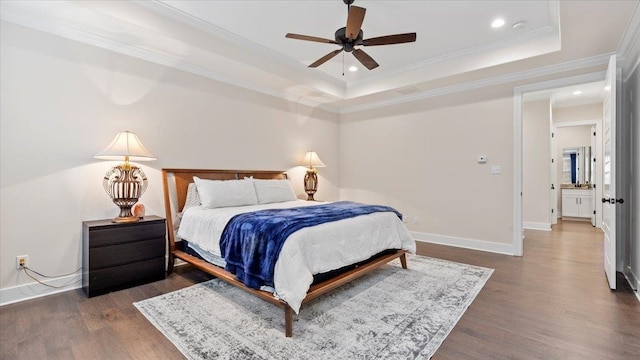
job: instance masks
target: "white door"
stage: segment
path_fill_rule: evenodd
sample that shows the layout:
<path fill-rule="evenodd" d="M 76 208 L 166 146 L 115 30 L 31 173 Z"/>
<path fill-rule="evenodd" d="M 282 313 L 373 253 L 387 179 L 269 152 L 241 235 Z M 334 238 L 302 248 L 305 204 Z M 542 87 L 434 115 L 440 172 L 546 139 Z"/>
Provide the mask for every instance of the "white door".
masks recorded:
<path fill-rule="evenodd" d="M 604 152 L 603 167 L 603 182 L 602 197 L 603 207 L 602 228 L 604 232 L 604 267 L 608 282 L 611 289 L 616 289 L 616 207 L 615 176 L 616 172 L 615 165 L 615 152 L 616 146 L 615 142 L 616 110 L 616 55 L 611 55 L 605 79 L 605 91 L 603 105 L 603 148 Z"/>
<path fill-rule="evenodd" d="M 550 144 L 551 147 L 550 152 L 550 161 L 551 165 L 550 178 L 550 186 L 551 224 L 553 225 L 557 224 L 558 220 L 558 211 L 562 210 L 557 208 L 558 200 L 558 188 L 560 187 L 557 180 L 557 165 L 556 161 L 562 161 L 562 159 L 556 160 L 557 147 L 556 140 L 554 134 L 556 132 L 556 128 L 553 124 L 552 112 L 550 106 L 550 135 L 551 139 Z"/>
<path fill-rule="evenodd" d="M 591 126 L 591 152 L 589 161 L 591 172 L 590 170 L 590 174 L 589 183 L 593 185 L 595 182 L 595 168 L 596 170 L 595 161 L 596 154 L 595 152 L 597 148 L 596 145 L 596 126 Z M 596 226 L 596 205 L 595 207 L 596 201 L 596 191 L 592 190 L 591 204 L 592 204 L 591 218 L 591 222 L 592 226 Z"/>

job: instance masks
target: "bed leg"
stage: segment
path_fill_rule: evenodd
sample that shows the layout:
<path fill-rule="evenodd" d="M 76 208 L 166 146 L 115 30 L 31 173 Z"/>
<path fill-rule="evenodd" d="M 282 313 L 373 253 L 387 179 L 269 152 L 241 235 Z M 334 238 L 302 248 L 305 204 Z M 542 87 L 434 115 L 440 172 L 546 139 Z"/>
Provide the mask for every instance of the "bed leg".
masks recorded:
<path fill-rule="evenodd" d="M 406 253 L 403 253 L 400 257 L 400 259 L 401 265 L 403 269 L 407 269 L 407 266 Z"/>
<path fill-rule="evenodd" d="M 167 270 L 167 276 L 171 275 L 173 271 L 175 261 L 175 257 L 172 252 L 170 252 L 168 257 Z"/>
<path fill-rule="evenodd" d="M 286 305 L 285 305 L 284 309 L 285 315 L 285 336 L 288 337 L 292 337 L 293 319 L 293 311 L 290 306 Z"/>

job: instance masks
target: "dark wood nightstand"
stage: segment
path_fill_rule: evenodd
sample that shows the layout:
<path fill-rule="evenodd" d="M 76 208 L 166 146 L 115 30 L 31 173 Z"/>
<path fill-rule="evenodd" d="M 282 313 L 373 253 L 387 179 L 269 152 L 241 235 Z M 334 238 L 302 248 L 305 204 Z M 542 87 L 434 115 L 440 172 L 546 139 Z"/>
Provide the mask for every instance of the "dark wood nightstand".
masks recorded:
<path fill-rule="evenodd" d="M 88 297 L 99 295 L 165 278 L 166 228 L 165 219 L 157 216 L 148 216 L 135 223 L 113 223 L 109 220 L 87 221 L 83 222 L 83 266 L 82 279 L 83 289 Z"/>

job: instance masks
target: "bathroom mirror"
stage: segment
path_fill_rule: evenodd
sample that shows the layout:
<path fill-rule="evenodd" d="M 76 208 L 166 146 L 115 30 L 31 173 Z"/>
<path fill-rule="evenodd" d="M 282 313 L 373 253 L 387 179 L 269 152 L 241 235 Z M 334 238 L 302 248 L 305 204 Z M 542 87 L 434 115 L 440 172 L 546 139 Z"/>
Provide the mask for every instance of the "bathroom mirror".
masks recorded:
<path fill-rule="evenodd" d="M 562 168 L 563 184 L 584 185 L 593 183 L 593 171 L 594 165 L 590 146 L 582 147 L 567 147 L 563 148 Z"/>

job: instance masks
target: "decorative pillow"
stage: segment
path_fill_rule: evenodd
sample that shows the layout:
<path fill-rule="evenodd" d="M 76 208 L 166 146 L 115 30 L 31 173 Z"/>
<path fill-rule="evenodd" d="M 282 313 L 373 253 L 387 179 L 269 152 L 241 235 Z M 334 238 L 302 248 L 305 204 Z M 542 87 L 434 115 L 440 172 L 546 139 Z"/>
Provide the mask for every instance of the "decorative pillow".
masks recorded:
<path fill-rule="evenodd" d="M 268 180 L 252 179 L 257 197 L 258 204 L 264 204 L 298 200 L 289 180 Z"/>
<path fill-rule="evenodd" d="M 206 209 L 252 205 L 257 205 L 257 199 L 255 189 L 252 182 L 248 180 L 207 180 L 194 177 L 194 181 L 196 185 L 202 207 Z"/>
<path fill-rule="evenodd" d="M 185 204 L 182 210 L 183 212 L 187 210 L 189 208 L 201 205 L 201 202 L 200 197 L 198 193 L 196 184 L 191 182 L 188 186 Z"/>

